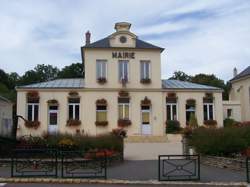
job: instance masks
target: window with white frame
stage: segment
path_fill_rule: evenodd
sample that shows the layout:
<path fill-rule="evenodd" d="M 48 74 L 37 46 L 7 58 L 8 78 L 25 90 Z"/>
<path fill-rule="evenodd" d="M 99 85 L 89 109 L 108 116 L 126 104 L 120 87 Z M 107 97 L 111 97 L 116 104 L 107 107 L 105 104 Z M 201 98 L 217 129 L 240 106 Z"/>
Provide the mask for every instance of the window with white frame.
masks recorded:
<path fill-rule="evenodd" d="M 128 80 L 129 76 L 128 78 L 129 70 L 129 65 L 127 60 L 119 60 L 119 81 L 128 81 Z"/>
<path fill-rule="evenodd" d="M 106 79 L 107 77 L 107 60 L 97 60 L 96 63 L 96 75 L 97 79 L 104 78 Z"/>
<path fill-rule="evenodd" d="M 140 69 L 141 75 L 141 79 L 150 79 L 150 61 L 149 61 L 144 60 L 140 62 Z"/>
<path fill-rule="evenodd" d="M 176 120 L 178 119 L 177 114 L 177 103 L 166 103 L 167 120 Z"/>
<path fill-rule="evenodd" d="M 129 102 L 129 98 L 118 98 L 118 115 L 119 119 L 129 119 L 129 114 L 130 116 L 129 111 L 129 104 L 130 106 Z"/>
<path fill-rule="evenodd" d="M 78 120 L 80 119 L 80 98 L 69 98 L 68 109 L 68 115 L 69 119 Z"/>
<path fill-rule="evenodd" d="M 38 121 L 39 105 L 39 103 L 28 103 L 27 106 L 27 112 L 28 110 L 27 115 L 28 122 L 29 121 Z"/>
<path fill-rule="evenodd" d="M 107 120 L 107 105 L 96 105 L 96 121 L 99 122 L 106 122 Z"/>
<path fill-rule="evenodd" d="M 214 104 L 212 103 L 204 103 L 203 106 L 204 115 L 204 119 L 205 121 L 208 120 L 213 120 L 214 118 Z"/>

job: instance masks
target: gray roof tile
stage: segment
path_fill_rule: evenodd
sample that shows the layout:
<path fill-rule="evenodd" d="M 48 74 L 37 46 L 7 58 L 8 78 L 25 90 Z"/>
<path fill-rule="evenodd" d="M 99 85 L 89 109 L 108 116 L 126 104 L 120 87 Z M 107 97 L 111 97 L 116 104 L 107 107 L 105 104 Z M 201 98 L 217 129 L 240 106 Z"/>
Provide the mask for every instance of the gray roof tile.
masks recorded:
<path fill-rule="evenodd" d="M 85 48 L 111 48 L 109 41 L 109 37 L 107 37 L 92 43 L 88 45 L 82 46 Z M 136 38 L 136 47 L 134 48 L 143 49 L 160 49 L 162 51 L 165 49 L 160 47 L 159 47 L 144 41 L 140 40 Z"/>
<path fill-rule="evenodd" d="M 186 89 L 203 90 L 221 90 L 221 88 L 217 88 L 217 87 L 210 86 L 194 83 L 184 81 L 176 80 L 162 80 L 162 88 L 165 89 Z"/>
<path fill-rule="evenodd" d="M 30 84 L 31 85 L 18 86 L 17 89 L 20 88 L 25 88 L 29 89 L 33 88 L 33 89 L 37 88 L 38 89 L 42 89 L 46 88 L 47 89 L 52 88 L 56 88 L 60 89 L 64 88 L 68 89 L 66 88 L 84 88 L 84 79 L 80 78 L 72 78 L 70 79 L 58 79 L 50 81 L 38 83 Z"/>
<path fill-rule="evenodd" d="M 232 81 L 240 79 L 250 75 L 250 66 L 249 66 L 241 72 L 232 79 L 229 81 Z"/>

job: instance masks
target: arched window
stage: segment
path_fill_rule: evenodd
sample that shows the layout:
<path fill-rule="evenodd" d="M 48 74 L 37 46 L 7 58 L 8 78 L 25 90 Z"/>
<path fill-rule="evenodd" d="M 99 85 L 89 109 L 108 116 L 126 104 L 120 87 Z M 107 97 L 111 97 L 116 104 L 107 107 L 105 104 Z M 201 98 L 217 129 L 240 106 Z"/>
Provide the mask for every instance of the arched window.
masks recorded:
<path fill-rule="evenodd" d="M 191 115 L 195 115 L 196 109 L 196 101 L 193 99 L 188 99 L 186 102 L 186 124 L 188 124 L 190 120 Z"/>

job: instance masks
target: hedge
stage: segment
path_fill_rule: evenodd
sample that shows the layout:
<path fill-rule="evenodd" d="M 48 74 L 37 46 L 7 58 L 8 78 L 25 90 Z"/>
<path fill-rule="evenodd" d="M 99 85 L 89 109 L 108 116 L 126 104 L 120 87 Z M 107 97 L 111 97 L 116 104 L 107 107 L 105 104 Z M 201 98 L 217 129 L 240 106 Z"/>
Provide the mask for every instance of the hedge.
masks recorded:
<path fill-rule="evenodd" d="M 250 147 L 250 126 L 245 126 L 247 127 L 241 127 L 221 128 L 217 129 L 200 127 L 200 128 L 195 129 L 192 134 L 189 138 L 189 144 L 195 148 L 196 152 L 200 153 L 200 154 L 216 156 L 234 156 L 241 153 L 249 147 Z"/>
<path fill-rule="evenodd" d="M 166 133 L 176 133 L 180 132 L 181 129 L 179 121 L 175 120 L 168 120 L 166 123 Z"/>

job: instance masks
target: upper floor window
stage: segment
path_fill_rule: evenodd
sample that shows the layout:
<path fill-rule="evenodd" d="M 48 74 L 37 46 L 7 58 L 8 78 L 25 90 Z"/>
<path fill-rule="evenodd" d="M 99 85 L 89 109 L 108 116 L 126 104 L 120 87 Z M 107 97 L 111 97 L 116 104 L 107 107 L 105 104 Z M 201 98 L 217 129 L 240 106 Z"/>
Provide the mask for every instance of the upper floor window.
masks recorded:
<path fill-rule="evenodd" d="M 129 67 L 128 61 L 126 60 L 120 60 L 119 63 L 119 81 L 126 82 L 128 81 Z"/>
<path fill-rule="evenodd" d="M 101 79 L 99 78 L 106 79 L 107 77 L 107 60 L 97 60 L 96 63 L 96 73 L 97 79 Z"/>
<path fill-rule="evenodd" d="M 69 101 L 68 106 L 68 113 L 69 119 L 78 120 L 80 119 L 79 115 L 80 113 L 80 98 L 69 98 L 68 103 Z"/>
<path fill-rule="evenodd" d="M 141 80 L 146 79 L 150 79 L 150 61 L 141 61 L 140 64 Z"/>

